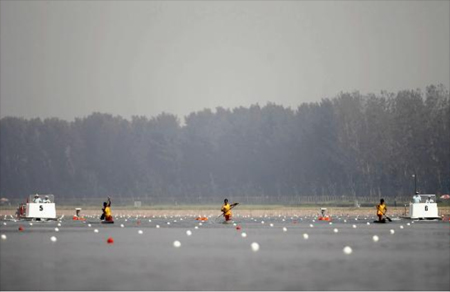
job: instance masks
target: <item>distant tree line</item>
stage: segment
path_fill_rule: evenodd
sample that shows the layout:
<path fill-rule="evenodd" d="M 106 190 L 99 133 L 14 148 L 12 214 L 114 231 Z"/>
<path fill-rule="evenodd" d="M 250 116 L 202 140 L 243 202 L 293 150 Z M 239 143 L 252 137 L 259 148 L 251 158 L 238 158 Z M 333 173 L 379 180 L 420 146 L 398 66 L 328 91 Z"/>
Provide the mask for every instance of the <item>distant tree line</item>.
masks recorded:
<path fill-rule="evenodd" d="M 0 196 L 12 198 L 21 197 L 33 193 L 52 193 L 60 197 L 176 197 L 185 202 L 194 197 L 257 196 L 348 196 L 356 198 L 360 196 L 391 197 L 414 193 L 414 180 L 411 174 L 417 174 L 417 188 L 424 193 L 448 193 L 450 188 L 450 111 L 449 92 L 443 85 L 426 87 L 426 92 L 407 90 L 396 93 L 382 92 L 378 94 L 342 93 L 332 99 L 325 99 L 317 103 L 303 103 L 296 110 L 271 103 L 264 106 L 256 105 L 231 109 L 218 108 L 214 111 L 207 109 L 187 115 L 184 125 L 175 115 L 163 113 L 155 117 L 134 116 L 130 120 L 108 114 L 96 113 L 70 122 L 56 118 L 32 119 L 5 117 L 0 120 Z"/>

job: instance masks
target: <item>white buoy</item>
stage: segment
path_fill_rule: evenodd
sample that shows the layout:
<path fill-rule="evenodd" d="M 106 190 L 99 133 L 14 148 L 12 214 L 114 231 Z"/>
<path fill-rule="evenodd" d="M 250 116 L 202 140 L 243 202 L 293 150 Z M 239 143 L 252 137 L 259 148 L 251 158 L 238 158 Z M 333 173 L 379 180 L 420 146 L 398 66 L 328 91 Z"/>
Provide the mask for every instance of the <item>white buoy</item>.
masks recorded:
<path fill-rule="evenodd" d="M 148 221 L 148 222 L 152 222 L 150 218 Z"/>
<path fill-rule="evenodd" d="M 394 234 L 395 232 L 395 230 L 391 229 L 390 232 L 390 234 Z"/>
<path fill-rule="evenodd" d="M 191 236 L 192 234 L 193 233 L 189 230 L 186 231 L 187 236 Z"/>
<path fill-rule="evenodd" d="M 286 226 L 285 228 L 284 226 L 282 230 L 284 231 L 282 232 L 284 232 L 288 231 L 287 230 Z"/>
<path fill-rule="evenodd" d="M 31 222 L 28 224 L 31 226 L 33 226 L 33 223 Z"/>
<path fill-rule="evenodd" d="M 353 229 L 354 228 L 358 227 L 356 225 L 352 225 Z"/>
<path fill-rule="evenodd" d="M 5 222 L 3 222 L 3 225 L 6 226 L 8 224 Z"/>
<path fill-rule="evenodd" d="M 348 255 L 352 253 L 352 248 L 348 246 L 346 246 L 345 248 L 344 246 L 343 252 Z"/>
<path fill-rule="evenodd" d="M 93 225 L 89 224 L 88 223 L 88 227 L 91 227 Z"/>
<path fill-rule="evenodd" d="M 4 234 L 2 234 L 1 237 L 2 240 L 6 240 L 7 238 L 8 237 Z"/>
<path fill-rule="evenodd" d="M 50 239 L 52 242 L 56 242 L 57 240 L 58 239 L 54 236 L 53 235 Z"/>
<path fill-rule="evenodd" d="M 123 228 L 124 228 L 124 224 L 121 224 L 120 227 Z"/>
<path fill-rule="evenodd" d="M 181 245 L 180 241 L 175 241 L 174 240 L 173 245 L 175 248 L 179 248 Z"/>
<path fill-rule="evenodd" d="M 198 226 L 193 227 L 196 229 L 198 229 Z"/>
<path fill-rule="evenodd" d="M 367 222 L 367 225 L 370 225 L 370 222 Z"/>
<path fill-rule="evenodd" d="M 333 229 L 334 233 L 338 233 L 338 229 L 336 228 Z"/>
<path fill-rule="evenodd" d="M 265 222 L 263 221 L 261 221 L 261 224 L 265 224 Z"/>
<path fill-rule="evenodd" d="M 160 226 L 158 225 L 156 225 L 156 228 L 160 228 Z"/>
<path fill-rule="evenodd" d="M 143 233 L 143 231 L 142 230 L 138 230 L 138 234 L 142 235 Z"/>
<path fill-rule="evenodd" d="M 60 227 L 61 227 L 61 223 L 58 223 L 57 226 Z"/>
<path fill-rule="evenodd" d="M 170 222 L 167 222 L 167 225 L 170 225 Z"/>
<path fill-rule="evenodd" d="M 347 220 L 344 219 L 344 223 L 347 223 Z"/>
<path fill-rule="evenodd" d="M 403 229 L 404 228 L 403 225 L 400 225 L 400 229 Z"/>
<path fill-rule="evenodd" d="M 379 241 L 379 237 L 376 235 L 374 235 L 372 239 L 373 239 L 374 242 L 378 242 Z"/>
<path fill-rule="evenodd" d="M 407 226 L 410 226 L 410 223 L 407 223 Z"/>
<path fill-rule="evenodd" d="M 59 228 L 56 227 L 54 230 L 56 231 L 54 232 L 59 232 Z"/>
<path fill-rule="evenodd" d="M 247 235 L 244 231 L 242 234 L 241 232 L 241 237 L 246 238 L 247 236 Z"/>
<path fill-rule="evenodd" d="M 97 233 L 100 231 L 98 229 L 94 229 L 94 232 Z"/>
<path fill-rule="evenodd" d="M 254 242 L 251 244 L 251 247 L 252 251 L 256 252 L 258 251 L 260 247 L 258 243 Z"/>
<path fill-rule="evenodd" d="M 272 223 L 270 223 L 270 227 L 273 227 L 275 225 Z"/>
<path fill-rule="evenodd" d="M 202 226 L 203 224 L 201 222 L 197 225 Z"/>
<path fill-rule="evenodd" d="M 310 236 L 306 233 L 305 234 L 304 232 L 303 237 L 306 241 L 309 237 Z"/>
<path fill-rule="evenodd" d="M 334 223 L 330 222 L 329 221 L 329 225 L 332 225 Z"/>
<path fill-rule="evenodd" d="M 310 224 L 310 227 L 313 228 L 314 227 L 313 224 Z"/>

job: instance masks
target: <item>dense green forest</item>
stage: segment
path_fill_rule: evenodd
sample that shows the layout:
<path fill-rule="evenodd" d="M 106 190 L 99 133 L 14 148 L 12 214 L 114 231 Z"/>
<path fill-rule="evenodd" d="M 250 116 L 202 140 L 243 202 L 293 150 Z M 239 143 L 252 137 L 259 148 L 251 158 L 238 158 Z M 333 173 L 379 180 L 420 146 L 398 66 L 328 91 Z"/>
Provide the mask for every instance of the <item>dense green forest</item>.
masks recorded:
<path fill-rule="evenodd" d="M 0 196 L 10 198 L 23 197 L 32 193 L 52 193 L 59 197 L 176 197 L 185 202 L 197 197 L 252 196 L 260 195 L 281 198 L 287 196 L 312 196 L 391 197 L 414 193 L 412 174 L 417 174 L 417 188 L 424 193 L 448 193 L 450 188 L 450 111 L 449 92 L 443 85 L 427 87 L 425 91 L 407 90 L 396 93 L 382 92 L 378 94 L 342 93 L 334 98 L 315 103 L 305 103 L 294 109 L 270 103 L 264 106 L 254 105 L 248 107 L 207 109 L 187 115 L 183 123 L 175 115 L 163 113 L 155 117 L 134 116 L 130 120 L 104 113 L 95 113 L 69 122 L 58 118 L 36 119 L 5 117 L 0 120 Z"/>

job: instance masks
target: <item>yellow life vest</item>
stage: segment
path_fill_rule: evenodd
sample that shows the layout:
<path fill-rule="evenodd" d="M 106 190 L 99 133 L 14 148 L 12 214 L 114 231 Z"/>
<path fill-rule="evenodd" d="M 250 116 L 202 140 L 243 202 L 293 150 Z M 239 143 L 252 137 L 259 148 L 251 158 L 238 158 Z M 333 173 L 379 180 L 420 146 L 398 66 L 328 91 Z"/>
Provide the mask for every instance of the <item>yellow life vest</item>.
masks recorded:
<path fill-rule="evenodd" d="M 112 217 L 111 215 L 111 211 L 110 207 L 106 207 L 105 210 L 105 218 L 108 219 Z"/>
<path fill-rule="evenodd" d="M 378 204 L 377 207 L 377 215 L 381 215 L 385 214 L 386 210 L 386 206 L 383 202 L 383 204 Z"/>
<path fill-rule="evenodd" d="M 228 216 L 232 214 L 231 212 L 231 208 L 230 204 L 226 203 L 228 204 L 224 204 L 221 209 L 221 211 L 225 214 L 223 215 Z"/>

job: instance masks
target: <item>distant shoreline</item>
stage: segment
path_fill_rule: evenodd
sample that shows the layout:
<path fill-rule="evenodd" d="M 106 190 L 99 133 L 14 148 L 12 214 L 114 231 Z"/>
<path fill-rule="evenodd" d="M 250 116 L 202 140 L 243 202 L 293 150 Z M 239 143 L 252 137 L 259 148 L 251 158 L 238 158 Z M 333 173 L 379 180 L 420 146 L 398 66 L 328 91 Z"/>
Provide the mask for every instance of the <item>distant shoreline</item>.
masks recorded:
<path fill-rule="evenodd" d="M 209 206 L 177 206 L 160 208 L 156 206 L 154 207 L 138 208 L 112 207 L 113 216 L 195 216 L 199 215 L 212 217 L 220 215 L 220 205 L 215 208 Z M 249 205 L 240 207 L 233 210 L 235 216 L 312 216 L 320 214 L 320 207 L 303 207 L 273 206 L 269 205 L 265 207 L 259 206 L 253 206 Z M 375 216 L 376 212 L 375 207 L 363 207 L 359 208 L 351 207 L 327 207 L 326 214 L 333 216 Z M 57 207 L 57 216 L 71 216 L 75 214 L 75 207 Z M 398 216 L 404 216 L 405 207 L 388 207 L 388 215 L 393 217 Z M 92 216 L 101 214 L 101 205 L 97 208 L 90 207 L 86 209 L 82 208 L 81 215 Z M 450 217 L 450 206 L 441 206 L 438 211 L 440 216 Z M 11 215 L 15 215 L 15 208 L 9 208 L 0 210 L 0 216 Z"/>

